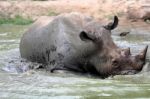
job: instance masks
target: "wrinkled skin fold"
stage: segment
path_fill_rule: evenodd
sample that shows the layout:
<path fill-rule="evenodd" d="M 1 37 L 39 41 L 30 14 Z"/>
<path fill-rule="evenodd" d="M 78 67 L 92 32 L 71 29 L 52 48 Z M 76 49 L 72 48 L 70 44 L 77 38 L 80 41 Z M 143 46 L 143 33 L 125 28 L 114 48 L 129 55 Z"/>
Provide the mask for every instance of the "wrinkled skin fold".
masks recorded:
<path fill-rule="evenodd" d="M 64 14 L 57 16 L 53 19 L 47 17 L 43 17 L 38 20 L 30 27 L 28 31 L 25 32 L 21 39 L 20 45 L 20 49 L 21 57 L 31 61 L 36 62 L 42 63 L 47 65 L 45 68 L 53 72 L 57 70 L 65 70 L 77 72 L 94 74 L 100 77 L 104 78 L 113 75 L 121 75 L 134 74 L 140 72 L 143 67 L 145 63 L 146 55 L 148 47 L 147 45 L 138 55 L 134 56 L 130 53 L 130 48 L 124 49 L 119 48 L 113 41 L 111 37 L 111 31 L 117 27 L 119 21 L 117 16 L 114 16 L 114 21 L 107 25 L 103 26 L 100 22 L 95 20 L 90 17 L 77 13 L 70 13 L 68 14 Z"/>

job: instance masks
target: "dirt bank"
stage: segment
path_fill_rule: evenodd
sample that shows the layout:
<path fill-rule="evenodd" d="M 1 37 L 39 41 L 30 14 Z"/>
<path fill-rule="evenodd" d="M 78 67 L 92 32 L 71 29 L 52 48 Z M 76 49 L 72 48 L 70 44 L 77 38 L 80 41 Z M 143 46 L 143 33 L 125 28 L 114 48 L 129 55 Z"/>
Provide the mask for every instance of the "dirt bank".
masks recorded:
<path fill-rule="evenodd" d="M 120 17 L 130 18 L 134 18 L 138 19 L 143 18 L 146 16 L 150 17 L 150 4 L 149 0 L 58 0 L 40 1 L 28 1 L 30 0 L 24 1 L 19 0 L 17 1 L 0 1 L 0 17 L 13 17 L 17 15 L 20 15 L 24 17 L 30 17 L 34 19 L 35 19 L 40 16 L 47 15 L 51 16 L 56 15 L 60 13 L 67 12 L 72 12 L 72 11 L 84 13 L 85 14 L 94 16 L 96 18 L 101 19 L 105 18 L 106 19 L 111 19 L 113 15 L 117 15 Z"/>

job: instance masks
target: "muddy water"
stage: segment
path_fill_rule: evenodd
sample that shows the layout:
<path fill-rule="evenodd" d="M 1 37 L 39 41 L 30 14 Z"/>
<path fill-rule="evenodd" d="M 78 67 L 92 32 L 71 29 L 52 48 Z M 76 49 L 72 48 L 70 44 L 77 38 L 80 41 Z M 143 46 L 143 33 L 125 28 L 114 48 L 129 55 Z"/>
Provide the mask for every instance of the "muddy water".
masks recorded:
<path fill-rule="evenodd" d="M 20 73 L 24 71 L 18 67 L 23 65 L 25 69 L 29 65 L 33 65 L 33 63 L 27 62 L 20 62 L 19 50 L 18 48 L 19 40 L 23 32 L 29 27 L 27 26 L 2 25 L 4 26 L 0 26 L 0 99 L 59 99 L 82 99 L 86 98 L 88 99 L 111 98 L 109 99 L 131 98 L 148 99 L 150 96 L 150 74 L 149 69 L 150 57 L 150 53 L 148 50 L 147 61 L 145 67 L 142 72 L 136 75 L 120 76 L 111 77 L 103 80 L 98 78 L 94 78 L 89 75 L 84 76 L 82 75 L 77 75 L 69 73 L 53 74 L 47 71 L 43 70 L 31 70 L 24 73 Z M 118 27 L 118 29 L 113 32 L 113 38 L 117 44 L 121 47 L 131 47 L 133 54 L 137 54 L 145 45 L 150 45 L 150 29 L 148 24 L 145 26 L 137 26 L 135 23 L 134 27 L 129 25 L 122 26 Z M 117 34 L 123 31 L 130 31 L 130 34 L 125 37 L 119 37 Z M 7 66 L 9 68 L 4 68 Z M 16 72 L 18 70 L 21 72 Z"/>

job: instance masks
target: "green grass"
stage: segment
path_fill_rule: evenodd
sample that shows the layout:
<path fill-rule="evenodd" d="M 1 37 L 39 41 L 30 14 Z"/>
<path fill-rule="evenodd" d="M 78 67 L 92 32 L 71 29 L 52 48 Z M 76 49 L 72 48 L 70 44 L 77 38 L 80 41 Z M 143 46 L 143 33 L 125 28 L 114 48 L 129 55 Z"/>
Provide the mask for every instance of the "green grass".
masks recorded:
<path fill-rule="evenodd" d="M 107 18 L 109 20 L 113 20 L 114 16 L 115 15 L 110 15 L 112 14 L 108 15 L 104 15 L 104 18 Z"/>
<path fill-rule="evenodd" d="M 26 18 L 21 17 L 23 16 L 17 15 L 13 18 L 0 18 L 0 25 L 3 24 L 9 24 L 22 25 L 27 25 L 33 23 L 33 20 L 29 18 L 28 19 Z"/>
<path fill-rule="evenodd" d="M 51 9 L 49 9 L 48 14 L 48 16 L 55 16 L 59 15 L 59 13 Z"/>
<path fill-rule="evenodd" d="M 123 12 L 118 12 L 115 14 L 119 17 L 121 17 L 125 15 L 125 13 Z"/>

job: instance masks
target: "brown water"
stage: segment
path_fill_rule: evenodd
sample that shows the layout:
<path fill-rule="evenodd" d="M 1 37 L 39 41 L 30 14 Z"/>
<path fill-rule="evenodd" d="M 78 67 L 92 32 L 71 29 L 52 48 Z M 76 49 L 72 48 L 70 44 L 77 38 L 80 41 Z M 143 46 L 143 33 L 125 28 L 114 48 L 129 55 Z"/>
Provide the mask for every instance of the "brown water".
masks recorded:
<path fill-rule="evenodd" d="M 4 26 L 0 26 L 0 99 L 85 99 L 83 98 L 90 99 L 94 99 L 107 98 L 114 99 L 127 98 L 150 99 L 150 74 L 149 70 L 150 70 L 149 66 L 150 60 L 150 50 L 148 50 L 147 58 L 147 62 L 145 67 L 141 73 L 136 75 L 118 76 L 108 78 L 103 80 L 98 78 L 94 78 L 89 75 L 84 76 L 82 75 L 77 75 L 69 73 L 53 74 L 47 71 L 43 70 L 31 70 L 27 72 L 23 73 L 17 73 L 16 68 L 22 72 L 18 66 L 23 66 L 26 68 L 27 65 L 33 65 L 33 63 L 28 62 L 20 63 L 20 56 L 18 47 L 20 38 L 23 32 L 28 26 L 3 25 Z M 131 25 L 120 26 L 117 30 L 113 31 L 113 38 L 117 44 L 121 47 L 131 47 L 133 54 L 137 53 L 146 45 L 150 45 L 150 29 L 148 24 L 144 26 L 137 23 L 131 26 Z M 128 31 L 128 29 L 131 33 L 125 37 L 119 37 L 118 34 L 122 31 Z M 9 67 L 9 69 L 4 67 Z"/>

